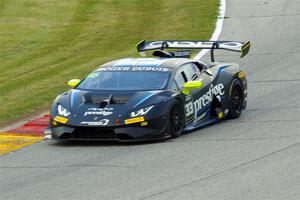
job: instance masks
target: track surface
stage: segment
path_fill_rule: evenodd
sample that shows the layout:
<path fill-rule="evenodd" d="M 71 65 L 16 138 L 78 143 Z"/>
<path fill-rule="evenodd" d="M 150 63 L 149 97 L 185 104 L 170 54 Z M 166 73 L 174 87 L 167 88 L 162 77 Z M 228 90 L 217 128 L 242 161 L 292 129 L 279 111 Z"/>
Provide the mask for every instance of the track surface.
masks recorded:
<path fill-rule="evenodd" d="M 240 198 L 245 199 L 300 199 L 300 65 L 300 41 L 299 37 L 300 27 L 300 0 L 229 0 L 227 4 L 227 12 L 221 39 L 250 39 L 252 43 L 251 53 L 244 60 L 236 59 L 237 55 L 231 54 L 222 54 L 222 59 L 235 61 L 245 65 L 245 70 L 249 83 L 248 109 L 239 119 L 232 121 L 226 121 L 188 134 L 176 139 L 160 143 L 127 145 L 96 143 L 76 143 L 60 145 L 50 141 L 38 143 L 14 153 L 4 155 L 0 157 L 0 195 L 1 199 L 209 199 L 213 198 L 228 199 Z"/>

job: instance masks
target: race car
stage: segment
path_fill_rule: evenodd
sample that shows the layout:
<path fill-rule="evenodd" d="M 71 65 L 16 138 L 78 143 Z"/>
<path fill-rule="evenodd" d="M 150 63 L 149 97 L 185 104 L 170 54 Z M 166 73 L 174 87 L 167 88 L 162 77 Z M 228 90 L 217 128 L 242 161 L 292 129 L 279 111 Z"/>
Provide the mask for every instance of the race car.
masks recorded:
<path fill-rule="evenodd" d="M 216 122 L 223 119 L 238 118 L 247 103 L 247 84 L 245 73 L 239 69 L 238 64 L 232 63 L 216 62 L 214 56 L 214 49 L 220 49 L 239 52 L 243 58 L 249 51 L 251 42 L 229 41 L 198 41 L 176 40 L 165 40 L 163 41 L 142 41 L 137 46 L 138 52 L 153 51 L 153 57 L 147 58 L 128 58 L 112 61 L 104 64 L 92 72 L 84 80 L 72 79 L 67 83 L 72 89 L 60 95 L 55 99 L 51 109 L 49 126 L 46 132 L 50 134 L 52 139 L 58 140 L 102 140 L 135 141 L 162 139 L 180 136 L 184 132 L 190 131 Z M 208 65 L 202 61 L 191 58 L 191 49 L 211 49 L 211 61 Z"/>

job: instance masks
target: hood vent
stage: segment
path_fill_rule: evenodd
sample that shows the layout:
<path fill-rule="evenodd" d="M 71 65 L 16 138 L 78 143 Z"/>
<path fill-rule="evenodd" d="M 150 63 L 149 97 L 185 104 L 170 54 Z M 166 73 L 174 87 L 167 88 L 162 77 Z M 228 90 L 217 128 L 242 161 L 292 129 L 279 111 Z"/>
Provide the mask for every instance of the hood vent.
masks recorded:
<path fill-rule="evenodd" d="M 95 94 L 86 94 L 84 95 L 85 103 L 92 104 L 97 104 L 101 107 L 99 108 L 103 108 L 109 104 L 126 104 L 129 100 L 131 96 L 131 95 L 111 95 L 112 94 L 104 96 Z"/>
<path fill-rule="evenodd" d="M 112 96 L 111 101 L 112 104 L 126 104 L 129 100 L 130 96 Z"/>
<path fill-rule="evenodd" d="M 99 108 L 103 108 L 107 106 L 107 105 L 111 103 L 112 95 L 110 95 L 107 99 L 103 100 L 99 105 Z"/>

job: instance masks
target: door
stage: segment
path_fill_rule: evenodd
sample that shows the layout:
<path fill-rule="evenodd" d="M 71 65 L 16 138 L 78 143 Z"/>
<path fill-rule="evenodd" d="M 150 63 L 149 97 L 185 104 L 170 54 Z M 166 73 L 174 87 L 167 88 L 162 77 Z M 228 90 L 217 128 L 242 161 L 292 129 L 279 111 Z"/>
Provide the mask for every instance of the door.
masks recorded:
<path fill-rule="evenodd" d="M 174 79 L 177 85 L 182 90 L 185 82 L 190 81 L 198 80 L 202 82 L 202 84 L 201 88 L 194 90 L 191 91 L 189 95 L 186 95 L 185 101 L 186 123 L 194 122 L 199 120 L 205 117 L 204 113 L 208 110 L 203 108 L 202 104 L 206 101 L 201 97 L 206 94 L 209 90 L 211 82 L 212 81 L 210 76 L 205 73 L 203 73 L 204 68 L 199 63 L 199 65 L 195 63 L 186 63 L 181 66 L 176 73 Z"/>

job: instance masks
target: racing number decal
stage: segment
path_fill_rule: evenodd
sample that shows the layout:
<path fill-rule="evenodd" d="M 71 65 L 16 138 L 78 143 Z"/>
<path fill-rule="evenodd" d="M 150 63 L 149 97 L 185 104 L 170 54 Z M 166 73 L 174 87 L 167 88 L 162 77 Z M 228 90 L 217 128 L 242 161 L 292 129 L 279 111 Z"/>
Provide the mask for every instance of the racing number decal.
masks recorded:
<path fill-rule="evenodd" d="M 193 120 L 194 116 L 195 109 L 194 108 L 193 99 L 192 95 L 187 95 L 185 101 L 185 107 L 186 123 L 192 122 L 191 121 Z"/>
<path fill-rule="evenodd" d="M 185 105 L 186 113 L 186 117 L 188 117 L 193 114 L 194 114 L 194 107 L 192 102 L 190 102 Z"/>

